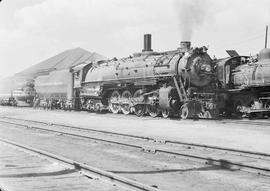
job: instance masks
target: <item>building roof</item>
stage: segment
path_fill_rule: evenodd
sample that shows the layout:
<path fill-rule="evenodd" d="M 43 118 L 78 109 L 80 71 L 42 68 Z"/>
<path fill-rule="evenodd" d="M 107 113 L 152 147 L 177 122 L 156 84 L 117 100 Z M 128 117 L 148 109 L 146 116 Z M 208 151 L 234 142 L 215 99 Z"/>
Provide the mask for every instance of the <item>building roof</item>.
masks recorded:
<path fill-rule="evenodd" d="M 84 62 L 94 62 L 100 60 L 106 59 L 106 57 L 101 55 L 94 52 L 93 53 L 88 51 L 81 48 L 77 48 L 73 49 L 67 50 L 50 58 L 43 61 L 20 72 L 14 75 L 19 76 L 28 76 L 35 77 L 41 75 L 45 75 L 52 71 L 57 70 L 68 69 Z"/>

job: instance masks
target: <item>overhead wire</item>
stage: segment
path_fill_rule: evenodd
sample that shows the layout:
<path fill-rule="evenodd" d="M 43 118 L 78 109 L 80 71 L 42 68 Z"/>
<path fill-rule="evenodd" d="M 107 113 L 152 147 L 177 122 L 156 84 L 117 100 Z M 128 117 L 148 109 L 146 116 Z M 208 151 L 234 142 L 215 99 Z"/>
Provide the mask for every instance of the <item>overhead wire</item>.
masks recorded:
<path fill-rule="evenodd" d="M 256 39 L 256 36 L 265 35 L 264 31 L 258 28 L 256 30 L 248 31 L 249 37 L 244 40 L 240 40 L 243 41 L 245 41 L 253 38 L 254 36 Z M 240 36 L 246 35 L 246 29 L 245 31 L 241 31 L 237 32 L 237 35 Z M 219 44 L 225 42 L 222 40 L 220 41 L 215 41 L 215 44 Z M 220 45 L 222 46 L 225 44 L 221 45 L 223 44 Z M 227 44 L 226 42 L 225 46 Z M 239 42 L 234 42 L 237 43 Z"/>
<path fill-rule="evenodd" d="M 244 39 L 246 40 L 237 41 L 239 42 L 231 42 L 223 44 L 220 44 L 216 46 L 213 46 L 217 48 L 218 49 L 222 49 L 218 47 L 220 47 L 225 48 L 223 47 L 230 46 L 237 46 L 250 43 L 250 41 L 261 39 L 263 39 L 265 35 L 266 34 L 261 34 L 259 35 L 254 36 Z"/>

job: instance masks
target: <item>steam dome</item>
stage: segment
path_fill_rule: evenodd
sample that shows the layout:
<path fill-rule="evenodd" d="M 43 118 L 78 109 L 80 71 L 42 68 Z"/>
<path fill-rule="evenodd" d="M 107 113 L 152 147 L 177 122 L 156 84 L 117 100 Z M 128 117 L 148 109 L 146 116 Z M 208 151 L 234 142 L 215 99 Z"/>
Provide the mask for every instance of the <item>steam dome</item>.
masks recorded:
<path fill-rule="evenodd" d="M 262 60 L 270 60 L 270 49 L 269 48 L 266 48 L 262 49 L 259 53 L 259 58 L 260 62 Z"/>

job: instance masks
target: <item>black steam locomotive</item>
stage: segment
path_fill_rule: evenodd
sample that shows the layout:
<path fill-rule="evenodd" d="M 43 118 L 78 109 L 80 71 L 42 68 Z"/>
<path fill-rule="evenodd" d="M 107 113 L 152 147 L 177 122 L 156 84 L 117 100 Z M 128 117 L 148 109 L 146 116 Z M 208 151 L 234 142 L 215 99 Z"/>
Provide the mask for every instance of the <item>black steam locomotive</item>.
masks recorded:
<path fill-rule="evenodd" d="M 226 59 L 221 60 L 216 63 L 217 67 L 217 79 L 219 83 L 218 87 L 220 91 L 219 95 L 222 103 L 226 105 L 222 106 L 220 103 L 219 107 L 226 111 L 227 114 L 234 114 L 240 116 L 245 115 L 251 117 L 260 117 L 269 116 L 270 110 L 270 49 L 266 48 L 261 50 L 259 54 L 253 57 L 240 56 L 236 56 Z"/>
<path fill-rule="evenodd" d="M 195 48 L 190 48 L 190 42 L 181 42 L 181 46 L 177 50 L 159 53 L 151 50 L 151 35 L 147 33 L 144 37 L 144 48 L 142 52 L 126 58 L 109 60 L 100 62 L 89 70 L 83 83 L 80 96 L 84 99 L 84 108 L 96 111 L 108 108 L 111 112 L 129 114 L 134 112 L 138 117 L 147 113 L 154 118 L 160 114 L 166 118 L 172 115 L 180 113 L 181 117 L 184 118 L 195 115 L 205 116 L 215 112 L 215 108 L 211 92 L 213 84 L 214 74 L 212 58 L 207 54 L 207 47 Z"/>

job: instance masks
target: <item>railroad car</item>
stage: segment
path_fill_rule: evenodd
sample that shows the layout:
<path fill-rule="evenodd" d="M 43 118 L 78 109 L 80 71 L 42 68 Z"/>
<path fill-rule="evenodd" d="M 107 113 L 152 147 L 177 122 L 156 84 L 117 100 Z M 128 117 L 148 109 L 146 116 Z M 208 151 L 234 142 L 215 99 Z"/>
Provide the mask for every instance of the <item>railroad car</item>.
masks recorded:
<path fill-rule="evenodd" d="M 144 37 L 144 48 L 142 52 L 133 55 L 126 58 L 101 61 L 89 69 L 83 84 L 80 95 L 84 101 L 82 104 L 91 110 L 99 111 L 104 109 L 108 109 L 114 113 L 120 113 L 129 114 L 133 112 L 138 116 L 148 113 L 150 116 L 155 117 L 161 113 L 164 118 L 174 114 L 180 114 L 183 119 L 191 116 L 210 117 L 215 113 L 214 94 L 212 90 L 214 75 L 212 58 L 207 54 L 207 47 L 195 48 L 191 48 L 191 43 L 187 41 L 181 42 L 180 47 L 176 50 L 158 53 L 151 50 L 151 35 L 147 33 Z"/>

